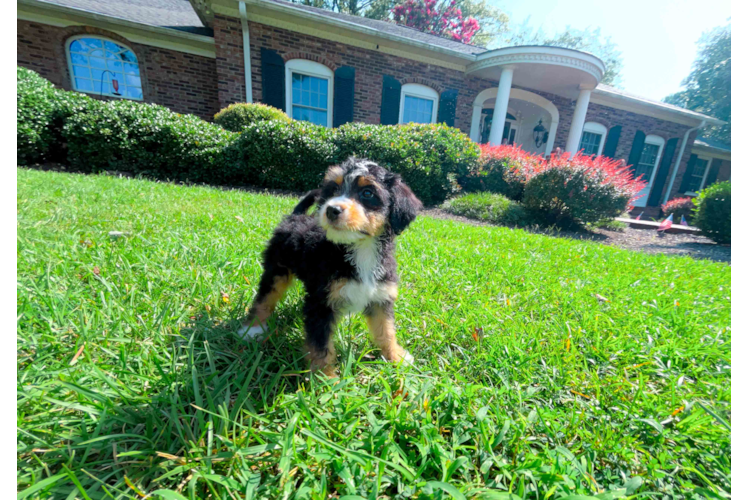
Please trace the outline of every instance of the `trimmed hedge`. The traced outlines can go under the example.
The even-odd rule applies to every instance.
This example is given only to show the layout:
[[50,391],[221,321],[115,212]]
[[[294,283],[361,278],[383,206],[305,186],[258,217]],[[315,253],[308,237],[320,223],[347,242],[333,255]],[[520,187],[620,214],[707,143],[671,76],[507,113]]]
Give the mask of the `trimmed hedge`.
[[522,205],[500,194],[484,192],[464,194],[446,201],[441,208],[450,213],[503,225],[517,227],[532,226],[534,222]]
[[731,243],[731,181],[716,183],[702,190],[694,201],[696,208],[694,223],[702,232],[705,235],[716,242],[722,244],[727,244]]
[[241,133],[231,132],[191,115],[180,115],[160,106],[124,100],[100,101],[75,93],[56,89],[32,71],[18,69],[18,122],[19,164],[29,164],[49,157],[85,172],[112,170],[148,176],[153,178],[227,185],[255,186],[291,190],[307,190],[317,187],[326,168],[351,156],[371,159],[402,175],[418,197],[426,204],[438,204],[460,189],[455,180],[474,169],[480,153],[479,148],[458,130],[442,125],[411,125],[391,126],[348,124],[335,130],[300,121],[262,120],[243,127]]
[[81,94],[57,89],[48,81],[33,71],[17,66],[17,163],[22,164],[29,164],[42,161],[59,161],[63,159],[61,128],[67,118],[78,113],[91,99]]
[[470,171],[467,176],[460,178],[459,182],[465,192],[473,192],[484,191],[501,194],[515,201],[521,201],[524,193],[524,189],[528,176],[533,171],[544,161],[542,157],[525,152],[519,146],[507,145],[494,146],[486,145],[481,145],[481,156],[476,168]]
[[214,120],[216,124],[227,130],[235,132],[242,132],[246,126],[259,122],[273,120],[277,120],[286,122],[290,122],[291,118],[282,111],[274,107],[265,104],[245,103],[234,103],[214,114]]

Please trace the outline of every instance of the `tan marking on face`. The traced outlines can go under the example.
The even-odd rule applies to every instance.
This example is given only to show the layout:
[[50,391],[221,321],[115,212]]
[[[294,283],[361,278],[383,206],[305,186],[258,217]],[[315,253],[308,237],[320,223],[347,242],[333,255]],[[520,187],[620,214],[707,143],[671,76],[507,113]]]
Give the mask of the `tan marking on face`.
[[372,236],[379,236],[383,232],[385,225],[386,221],[386,217],[382,213],[376,212],[372,212],[367,215],[367,222],[366,227],[362,229]]
[[377,184],[375,183],[377,182],[373,179],[374,178],[361,176],[362,177],[359,177],[357,181],[357,185],[360,187],[368,186]]
[[405,350],[397,343],[394,319],[390,314],[389,315],[381,305],[376,304],[372,306],[372,314],[367,316],[367,321],[372,341],[380,348],[385,359],[392,362],[399,362],[405,354]]
[[331,333],[326,348],[326,349],[321,350],[307,343],[306,346],[307,353],[306,357],[309,362],[311,371],[313,372],[320,371],[329,377],[335,377],[336,363],[336,354],[332,332]]
[[343,181],[344,171],[341,167],[337,166],[333,166],[328,169],[325,175],[324,180],[327,182],[332,181],[339,185],[341,185]]
[[264,296],[256,298],[254,303],[247,318],[242,326],[259,326],[264,325],[275,309],[277,305],[293,282],[294,276],[289,270],[288,275],[276,276],[271,292]]

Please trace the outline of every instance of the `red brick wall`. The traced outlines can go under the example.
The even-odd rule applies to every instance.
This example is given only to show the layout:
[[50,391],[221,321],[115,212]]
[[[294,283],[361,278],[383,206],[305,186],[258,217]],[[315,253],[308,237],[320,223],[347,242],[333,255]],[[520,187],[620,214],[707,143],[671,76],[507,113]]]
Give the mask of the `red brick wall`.
[[731,178],[731,161],[723,160],[719,171],[717,177],[716,182],[720,182],[732,179]]
[[[284,59],[303,58],[315,60],[333,69],[342,66],[353,66],[356,70],[355,84],[354,121],[379,124],[383,74],[387,74],[396,78],[402,83],[417,81],[440,89],[458,89],[458,96],[455,125],[468,135],[472,114],[472,103],[479,92],[487,88],[498,86],[496,82],[467,77],[462,72],[365,49],[268,26],[249,22],[250,32],[253,101],[262,103],[261,47],[276,50]],[[243,70],[243,56],[240,21],[235,18],[216,15],[213,24],[216,41],[217,66],[221,107],[236,102],[243,102],[245,94]]]
[[71,36],[85,33],[102,35],[125,44],[134,51],[138,59],[143,87],[144,101],[165,106],[179,113],[194,114],[209,120],[219,110],[215,61],[211,58],[133,43],[116,34],[96,28],[83,26],[72,26],[63,28],[27,21],[17,20],[17,64],[36,71],[56,85],[67,90],[72,89],[65,49],[65,42]]

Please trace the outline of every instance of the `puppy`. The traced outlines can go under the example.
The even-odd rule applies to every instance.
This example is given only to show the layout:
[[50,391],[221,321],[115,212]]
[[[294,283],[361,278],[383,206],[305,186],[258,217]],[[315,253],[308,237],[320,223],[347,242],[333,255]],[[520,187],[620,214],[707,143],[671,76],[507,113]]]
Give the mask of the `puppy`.
[[[398,344],[395,334],[393,305],[397,295],[397,267],[394,255],[394,239],[415,219],[422,204],[400,177],[371,161],[352,157],[340,165],[329,167],[320,188],[307,194],[288,217],[277,227],[263,254],[263,273],[257,294],[248,316],[237,333],[244,338],[256,338],[266,331],[268,319],[294,279],[299,278],[305,285],[306,295],[303,307],[308,357],[312,370],[320,370],[329,375],[334,375],[336,356],[332,335],[337,321],[344,315],[361,312],[366,316],[372,339],[387,360],[412,362],[412,357]],[[319,208],[315,215],[306,215],[306,211],[316,202]]]

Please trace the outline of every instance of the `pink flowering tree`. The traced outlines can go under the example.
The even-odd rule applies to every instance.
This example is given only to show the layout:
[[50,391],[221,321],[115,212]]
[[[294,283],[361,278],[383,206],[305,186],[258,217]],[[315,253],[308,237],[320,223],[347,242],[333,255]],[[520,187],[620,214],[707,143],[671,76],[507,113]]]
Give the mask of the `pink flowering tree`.
[[448,0],[440,4],[435,0],[406,0],[392,9],[393,18],[396,23],[417,29],[420,31],[440,36],[464,43],[470,43],[473,37],[481,28],[478,22],[474,17],[463,18],[461,9],[456,6],[456,0]]

